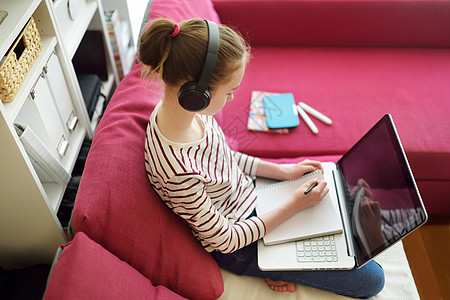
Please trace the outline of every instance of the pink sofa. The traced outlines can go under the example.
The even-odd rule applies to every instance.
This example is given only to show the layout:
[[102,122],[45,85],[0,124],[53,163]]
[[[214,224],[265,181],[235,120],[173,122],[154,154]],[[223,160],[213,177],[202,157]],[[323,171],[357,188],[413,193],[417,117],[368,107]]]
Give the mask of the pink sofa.
[[[361,1],[329,0],[280,0],[276,1],[252,0],[152,0],[149,22],[158,17],[166,17],[177,21],[198,17],[232,25],[247,37],[253,47],[253,56],[241,86],[235,93],[235,98],[217,118],[235,149],[271,160],[289,162],[304,157],[335,161],[385,113],[391,113],[397,126],[429,214],[450,214],[450,162],[450,86],[447,81],[450,76],[450,1],[365,0]],[[117,89],[95,134],[77,197],[72,219],[73,225],[72,240],[64,246],[50,278],[44,299],[216,299],[222,294],[224,287],[220,270],[215,262],[192,236],[187,225],[164,205],[150,186],[144,166],[144,138],[148,117],[162,94],[161,85],[140,79],[140,66],[136,64]],[[297,101],[304,101],[332,118],[333,126],[327,126],[317,122],[319,135],[312,134],[304,123],[284,135],[255,132],[246,130],[250,97],[253,90],[276,92],[292,92]]]
[[[385,113],[392,114],[428,212],[432,214],[450,214],[450,104],[450,16],[450,1],[363,0],[359,1],[332,0],[276,1],[252,0],[215,0],[214,4],[222,22],[236,26],[253,45],[253,55],[240,88],[235,93],[236,101],[227,105],[221,124],[227,134],[234,137],[238,142],[240,150],[259,157],[290,157],[316,155],[343,154]],[[328,126],[316,121],[320,134],[314,135],[303,123],[286,135],[273,135],[248,131],[246,127],[247,123],[249,99],[253,90],[293,93],[296,100],[306,102],[332,119],[334,125]]]

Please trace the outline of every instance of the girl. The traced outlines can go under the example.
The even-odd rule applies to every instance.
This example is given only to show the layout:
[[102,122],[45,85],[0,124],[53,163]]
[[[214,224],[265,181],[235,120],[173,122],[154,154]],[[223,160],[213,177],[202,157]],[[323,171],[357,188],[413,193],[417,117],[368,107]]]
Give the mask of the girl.
[[378,293],[384,285],[384,274],[377,262],[371,262],[362,269],[347,271],[302,271],[264,272],[258,269],[256,258],[256,241],[297,212],[319,203],[328,191],[325,181],[317,181],[318,186],[305,196],[304,191],[316,181],[312,179],[300,187],[278,208],[264,215],[256,216],[254,210],[257,199],[251,179],[247,176],[259,176],[282,180],[294,179],[306,173],[322,168],[320,162],[307,160],[291,166],[274,164],[231,150],[227,144],[223,133],[213,117],[229,101],[234,100],[233,91],[239,87],[249,60],[250,49],[241,36],[227,26],[219,25],[219,46],[214,71],[208,85],[211,96],[209,106],[199,111],[186,110],[179,102],[179,89],[187,82],[198,80],[202,72],[210,36],[208,29],[212,24],[200,19],[193,19],[176,24],[166,19],[158,19],[145,31],[140,40],[139,59],[143,65],[144,75],[151,79],[160,78],[164,85],[164,96],[150,116],[145,146],[146,167],[151,184],[164,202],[180,217],[187,221],[194,235],[208,252],[213,256],[220,266],[237,274],[262,277],[274,291],[295,291],[295,283],[303,284],[344,295],[356,297],[370,297]]

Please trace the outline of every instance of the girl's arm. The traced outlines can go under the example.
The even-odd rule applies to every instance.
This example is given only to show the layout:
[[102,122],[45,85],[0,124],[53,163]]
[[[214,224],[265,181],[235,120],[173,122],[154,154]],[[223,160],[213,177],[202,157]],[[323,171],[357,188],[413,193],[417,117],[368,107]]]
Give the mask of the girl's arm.
[[[319,203],[325,196],[328,192],[328,188],[326,182],[322,180],[311,179],[300,187],[279,207],[259,217],[264,223],[266,230],[266,234],[285,221],[300,211],[315,205]],[[323,169],[319,161],[305,160],[294,165],[282,165],[261,160],[258,165],[256,172],[257,177],[258,176],[280,180],[288,180],[297,178],[307,173],[320,169],[323,173]],[[307,188],[311,186],[316,180],[319,184],[307,194],[304,194]]]
[[232,150],[232,153],[240,169],[246,174],[250,176],[254,176],[256,175],[256,171],[261,160],[260,159],[240,152]]
[[258,164],[256,172],[256,175],[260,177],[264,177],[279,180],[288,180],[297,178],[305,174],[319,169],[323,172],[323,169],[320,162],[311,160],[305,160],[301,162],[294,165],[283,165],[261,160]]
[[[263,237],[265,233],[265,225],[259,217],[254,217],[231,224],[224,214],[217,210],[208,194],[203,178],[198,175],[189,173],[178,174],[167,181],[162,198],[171,208],[177,215],[186,220],[202,241],[219,252],[226,253],[230,253],[248,245]],[[253,201],[244,205],[251,208]],[[247,186],[250,190],[252,183],[248,181]]]
[[[276,209],[258,217],[264,223],[266,234],[298,212],[319,203],[328,192],[328,188],[325,181],[320,181],[316,179],[311,179],[294,192],[289,199]],[[323,172],[324,171],[319,161],[305,160],[294,165],[283,165],[261,160],[257,158],[238,152],[234,152],[235,158],[237,159],[239,167],[247,174],[279,180],[288,180],[297,178],[309,172],[319,169]],[[304,191],[314,183],[314,181],[318,181],[318,185],[305,196]]]
[[294,165],[284,165],[261,160],[261,159],[236,151],[232,151],[233,154],[240,168],[244,173],[249,175],[269,178],[277,180],[288,180],[297,178],[305,174],[320,169],[323,173],[323,169],[320,162],[307,159]]
[[[319,203],[325,196],[328,192],[328,188],[325,181],[316,179],[311,179],[300,187],[285,201],[277,208],[263,215],[258,216],[265,225],[266,234],[282,223],[300,211],[315,205]],[[308,194],[304,194],[307,188],[317,181],[318,185],[311,190]]]

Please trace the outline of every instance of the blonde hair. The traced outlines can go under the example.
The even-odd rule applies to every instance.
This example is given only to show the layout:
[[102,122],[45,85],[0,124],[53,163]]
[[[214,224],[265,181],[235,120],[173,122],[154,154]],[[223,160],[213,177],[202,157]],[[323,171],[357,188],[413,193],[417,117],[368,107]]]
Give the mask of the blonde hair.
[[[198,80],[202,71],[208,43],[208,29],[205,21],[201,19],[193,19],[184,21],[179,24],[180,32],[173,38],[169,36],[175,30],[175,23],[168,19],[157,19],[151,25],[142,35],[139,42],[139,60],[144,65],[143,72],[143,76],[153,80],[156,78],[160,78],[167,84],[172,86],[182,84],[188,81]],[[250,57],[250,47],[242,37],[235,31],[229,27],[224,25],[219,25],[220,39],[218,56],[214,72],[209,85],[210,89],[214,89],[221,81],[226,80],[235,71],[239,68],[242,62],[247,63]]]

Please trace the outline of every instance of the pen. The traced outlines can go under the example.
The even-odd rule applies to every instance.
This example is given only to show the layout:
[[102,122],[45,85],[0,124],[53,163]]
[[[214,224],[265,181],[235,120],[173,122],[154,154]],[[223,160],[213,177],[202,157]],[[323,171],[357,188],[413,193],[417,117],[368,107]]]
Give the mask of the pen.
[[299,105],[304,111],[310,114],[315,117],[319,120],[328,125],[330,125],[332,124],[332,120],[323,114],[319,112],[313,108],[303,102],[300,102]]
[[309,193],[312,189],[318,185],[317,181],[316,183],[315,181],[311,186],[306,189],[304,193],[305,195]]
[[314,134],[318,134],[318,129],[313,122],[306,113],[300,105],[297,105],[297,109],[300,116],[305,122],[310,129]]

